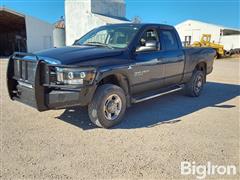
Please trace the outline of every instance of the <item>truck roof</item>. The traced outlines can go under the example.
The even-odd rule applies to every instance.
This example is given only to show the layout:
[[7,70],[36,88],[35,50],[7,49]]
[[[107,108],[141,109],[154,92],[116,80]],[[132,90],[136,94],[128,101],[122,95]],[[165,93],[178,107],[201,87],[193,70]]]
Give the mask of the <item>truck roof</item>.
[[142,28],[143,27],[158,26],[164,28],[170,29],[174,29],[174,27],[170,25],[163,24],[151,23],[118,23],[120,24],[115,24],[105,25],[108,26],[126,26],[124,25],[128,26],[126,25],[130,26],[134,26]]

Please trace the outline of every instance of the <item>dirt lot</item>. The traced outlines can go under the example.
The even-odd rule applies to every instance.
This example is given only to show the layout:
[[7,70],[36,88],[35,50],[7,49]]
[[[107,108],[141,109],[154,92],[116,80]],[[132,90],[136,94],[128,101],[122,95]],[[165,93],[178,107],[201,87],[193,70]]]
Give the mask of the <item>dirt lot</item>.
[[[33,109],[19,103],[10,101],[7,94],[5,78],[6,60],[0,60],[1,65],[0,72],[1,82],[0,86],[1,118],[0,124],[1,130],[0,179],[108,179],[149,179],[192,178],[196,176],[180,176],[180,164],[182,160],[206,165],[208,161],[216,165],[236,165],[239,173],[239,144],[240,140],[239,113],[239,95],[240,91],[239,80],[239,60],[235,59],[227,60],[217,60],[214,65],[214,71],[210,76],[201,97],[197,98],[184,97],[180,92],[162,97],[135,105],[128,110],[123,123],[111,130],[107,130],[94,127],[89,121],[87,114],[80,112],[77,108],[66,110],[51,111],[40,113]],[[234,176],[222,176],[221,178],[239,179],[239,174]]]

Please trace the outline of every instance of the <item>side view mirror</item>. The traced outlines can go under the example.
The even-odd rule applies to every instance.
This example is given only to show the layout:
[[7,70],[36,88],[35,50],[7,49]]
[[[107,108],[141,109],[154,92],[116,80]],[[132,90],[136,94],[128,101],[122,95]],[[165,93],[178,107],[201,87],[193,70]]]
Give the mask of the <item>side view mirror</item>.
[[143,52],[150,51],[154,51],[158,49],[158,42],[155,40],[150,40],[145,42],[145,46],[140,46],[136,48],[136,52]]
[[145,45],[146,47],[150,47],[155,48],[157,47],[157,41],[153,40],[149,40],[151,41],[147,41]]

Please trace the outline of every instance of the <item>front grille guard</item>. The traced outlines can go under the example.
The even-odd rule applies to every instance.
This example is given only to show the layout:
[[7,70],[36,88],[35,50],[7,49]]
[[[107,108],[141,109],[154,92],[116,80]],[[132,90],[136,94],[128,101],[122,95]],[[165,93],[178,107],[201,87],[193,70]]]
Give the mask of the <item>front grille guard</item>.
[[[9,68],[8,75],[7,77],[11,79],[12,77],[13,79],[14,75],[12,72],[12,71],[14,64],[13,65],[14,60],[29,61],[36,61],[37,64],[36,64],[38,71],[40,71],[40,69],[47,71],[44,73],[48,75],[48,77],[47,78],[43,77],[40,78],[40,72],[39,75],[39,82],[42,86],[52,88],[61,88],[65,89],[74,90],[80,89],[84,86],[80,85],[69,85],[66,87],[65,85],[51,84],[50,79],[50,68],[53,67],[66,67],[66,66],[67,65],[57,64],[49,64],[44,61],[45,60],[35,54],[31,53],[16,52],[10,57],[9,62],[8,70]],[[68,65],[67,67],[70,68],[79,68],[79,66],[77,65]],[[81,66],[84,68],[95,68],[92,66]],[[35,87],[35,83],[34,82],[33,87]],[[42,65],[42,68],[40,68],[40,65]],[[91,85],[85,85],[86,87]],[[34,76],[35,76],[36,79],[36,73]],[[26,83],[28,83],[27,81]]]
[[[41,71],[46,71],[44,74],[50,74],[49,72],[49,68],[52,67],[66,67],[66,65],[58,64],[49,64],[44,61],[44,59],[34,54],[30,53],[15,52],[10,58],[8,63],[7,72],[7,81],[8,91],[9,95],[12,100],[19,100],[16,93],[17,91],[17,85],[19,85],[19,80],[17,80],[14,76],[14,60],[29,61],[36,61],[36,69],[34,75],[34,81],[32,85],[32,91],[34,91],[35,106],[39,111],[43,111],[47,109],[47,105],[45,103],[45,95],[49,88],[65,90],[76,91],[80,91],[83,87],[82,85],[69,85],[67,86],[63,85],[51,84],[50,82],[46,82],[46,78],[43,78],[43,74]],[[79,66],[77,65],[68,65],[69,68],[79,68]],[[83,67],[94,68],[93,66],[81,66]],[[84,85],[84,87],[86,87],[91,86],[89,85]]]
[[[19,100],[19,94],[18,90],[17,86],[19,85],[18,80],[14,78],[14,60],[29,61],[36,61],[36,68],[35,72],[33,76],[34,77],[34,81],[32,85],[33,88],[32,89],[33,92],[35,97],[34,96],[35,102],[32,104],[35,104],[35,108],[36,108],[40,111],[42,111],[46,109],[46,105],[44,103],[44,87],[40,85],[40,80],[41,82],[40,75],[40,63],[42,62],[38,56],[31,53],[27,53],[17,52],[10,57],[8,64],[7,71],[7,81],[8,91],[9,95],[12,100]],[[31,57],[34,58],[36,59],[31,59]]]

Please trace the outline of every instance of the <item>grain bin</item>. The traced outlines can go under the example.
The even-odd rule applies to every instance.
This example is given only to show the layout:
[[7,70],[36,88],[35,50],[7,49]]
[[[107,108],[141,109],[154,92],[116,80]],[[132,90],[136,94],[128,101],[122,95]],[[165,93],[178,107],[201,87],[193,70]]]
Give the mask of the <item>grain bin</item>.
[[55,23],[55,27],[53,31],[53,39],[54,47],[60,47],[65,46],[65,22],[63,17],[61,17],[61,19]]

